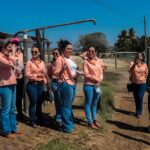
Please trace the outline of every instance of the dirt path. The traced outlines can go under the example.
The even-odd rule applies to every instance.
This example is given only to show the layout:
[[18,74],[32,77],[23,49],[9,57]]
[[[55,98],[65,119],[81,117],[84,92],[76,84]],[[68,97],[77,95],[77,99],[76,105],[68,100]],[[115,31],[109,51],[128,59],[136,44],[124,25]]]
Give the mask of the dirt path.
[[44,116],[47,120],[47,123],[45,127],[39,127],[35,129],[27,125],[29,124],[19,123],[18,127],[25,133],[22,135],[10,140],[0,136],[0,150],[23,150],[34,149],[38,145],[42,143],[46,143],[55,139],[62,140],[68,143],[74,143],[83,147],[87,150],[141,150],[150,149],[150,133],[147,133],[146,129],[144,128],[148,126],[148,119],[147,100],[146,102],[147,95],[145,95],[144,108],[144,112],[142,117],[139,121],[133,116],[134,108],[134,104],[132,96],[126,92],[125,86],[128,76],[126,72],[122,71],[118,71],[118,72],[123,80],[115,81],[113,87],[116,101],[115,102],[115,111],[112,120],[108,121],[107,125],[104,125],[103,129],[97,130],[91,130],[87,125],[85,117],[84,108],[82,107],[84,100],[82,90],[82,85],[78,83],[77,95],[74,108],[74,113],[76,118],[77,118],[76,122],[77,133],[71,134],[65,134],[57,130],[56,126],[54,123],[53,117],[55,112],[54,108],[54,104],[47,103],[44,109]]
[[135,106],[134,105],[134,101],[133,97],[131,93],[126,92],[125,84],[128,79],[128,74],[124,71],[116,71],[121,74],[123,80],[121,80],[117,81],[115,91],[115,100],[116,98],[115,105],[115,112],[111,121],[108,121],[108,128],[109,130],[106,136],[107,140],[103,143],[104,149],[110,149],[111,146],[111,150],[141,150],[150,149],[150,133],[147,132],[147,128],[146,128],[150,123],[148,117],[147,98],[147,94],[145,94],[143,110],[144,110],[141,119],[137,119],[134,115]]

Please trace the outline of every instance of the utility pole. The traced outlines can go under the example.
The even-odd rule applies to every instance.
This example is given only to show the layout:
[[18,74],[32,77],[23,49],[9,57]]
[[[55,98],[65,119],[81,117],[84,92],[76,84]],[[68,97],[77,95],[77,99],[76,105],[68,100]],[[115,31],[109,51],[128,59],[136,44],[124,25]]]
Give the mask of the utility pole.
[[144,16],[144,33],[145,47],[145,57],[146,55],[145,60],[148,66],[148,69],[150,67],[149,58],[150,58],[149,55],[149,49],[147,47],[147,34],[146,21],[146,16]]

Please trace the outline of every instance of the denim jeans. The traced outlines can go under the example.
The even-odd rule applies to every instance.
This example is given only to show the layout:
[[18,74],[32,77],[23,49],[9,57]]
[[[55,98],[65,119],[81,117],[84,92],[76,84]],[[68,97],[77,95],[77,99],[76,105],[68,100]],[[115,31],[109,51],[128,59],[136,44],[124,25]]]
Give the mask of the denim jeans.
[[23,99],[23,94],[24,80],[22,77],[21,79],[17,79],[16,93],[16,106],[18,114],[18,115],[22,115],[23,111],[22,105]]
[[16,120],[16,85],[8,85],[6,86],[1,86],[0,89],[1,105],[1,113],[0,111],[1,119],[1,125],[3,134],[10,134],[11,132],[15,132],[17,131]]
[[148,109],[150,115],[150,92],[148,95]]
[[62,105],[61,107],[62,103],[61,105],[60,92],[60,85],[57,80],[52,80],[51,85],[52,90],[54,95],[55,106],[56,112],[56,121],[62,122],[61,121],[61,113]]
[[146,90],[146,83],[142,83],[144,84],[133,84],[133,93],[135,101],[136,111],[136,115],[141,115],[142,114],[143,104],[143,100],[144,94]]
[[39,122],[42,121],[42,108],[43,98],[44,84],[42,83],[40,84],[28,83],[26,89],[29,99],[30,103],[29,106],[29,110],[30,122],[33,124],[37,123],[36,122],[36,118],[38,123]]
[[100,98],[100,93],[98,93],[96,92],[95,87],[94,85],[84,85],[83,88],[84,93],[85,97],[85,111],[86,117],[88,121],[89,124],[93,123],[94,120],[96,120],[97,112],[97,103]]
[[72,104],[74,100],[76,93],[76,85],[70,85],[64,82],[65,83],[61,83],[60,88],[60,95],[62,103],[62,111],[61,116],[62,114],[62,128],[64,132],[72,132],[74,128],[74,119],[72,109]]

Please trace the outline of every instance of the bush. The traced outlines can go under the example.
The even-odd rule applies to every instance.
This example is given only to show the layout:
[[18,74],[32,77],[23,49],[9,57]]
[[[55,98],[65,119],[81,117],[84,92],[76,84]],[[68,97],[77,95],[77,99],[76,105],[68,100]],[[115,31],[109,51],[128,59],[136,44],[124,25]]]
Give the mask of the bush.
[[111,119],[112,114],[113,110],[114,102],[114,98],[113,93],[110,86],[108,85],[110,84],[104,84],[102,87],[102,95],[100,103],[100,115],[103,120],[106,120]]

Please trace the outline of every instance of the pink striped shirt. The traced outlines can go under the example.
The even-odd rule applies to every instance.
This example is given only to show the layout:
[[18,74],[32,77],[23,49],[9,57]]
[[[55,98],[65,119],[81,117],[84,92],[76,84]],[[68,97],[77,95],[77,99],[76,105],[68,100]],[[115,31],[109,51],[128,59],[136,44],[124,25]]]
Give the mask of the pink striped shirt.
[[[49,82],[47,80],[47,74],[46,76],[47,72],[46,70],[45,63],[41,60],[39,60],[39,64],[37,66],[35,63],[33,59],[29,60],[26,64],[25,69],[25,74],[29,79],[29,81],[43,81],[45,83]],[[40,75],[42,77],[37,77]]]
[[13,62],[10,58],[6,56],[2,53],[0,51],[0,86],[3,86],[16,84],[16,77],[14,71],[14,66]]

